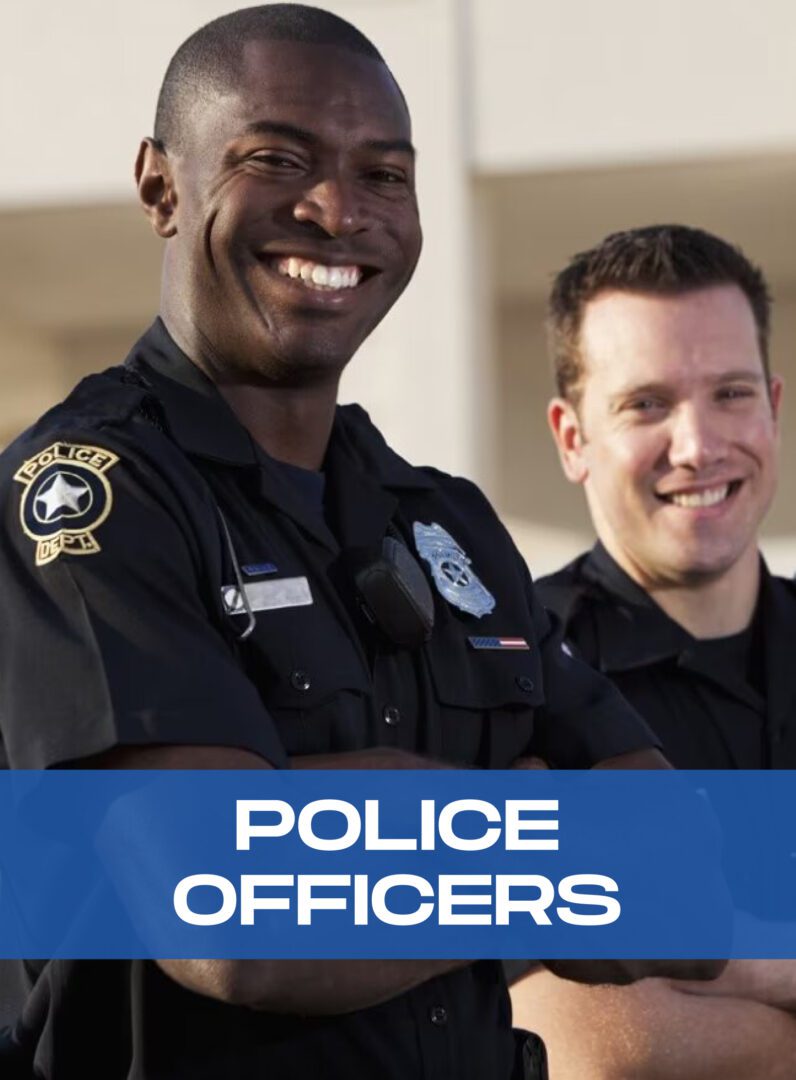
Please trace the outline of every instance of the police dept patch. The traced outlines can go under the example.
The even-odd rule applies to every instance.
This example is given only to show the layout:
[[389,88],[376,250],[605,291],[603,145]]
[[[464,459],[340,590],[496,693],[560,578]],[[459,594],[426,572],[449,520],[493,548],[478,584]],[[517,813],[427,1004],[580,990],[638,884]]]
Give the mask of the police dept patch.
[[496,605],[496,601],[471,568],[471,561],[447,531],[436,523],[427,525],[414,521],[413,528],[414,538],[419,555],[429,564],[434,581],[441,595],[449,602],[469,614],[479,617],[492,612]]
[[63,552],[71,554],[93,554],[101,549],[92,532],[107,518],[112,506],[112,491],[105,474],[119,459],[116,455],[100,447],[57,442],[25,462],[15,473],[14,479],[24,485],[20,508],[20,518],[23,532],[36,542],[35,565],[46,565]]

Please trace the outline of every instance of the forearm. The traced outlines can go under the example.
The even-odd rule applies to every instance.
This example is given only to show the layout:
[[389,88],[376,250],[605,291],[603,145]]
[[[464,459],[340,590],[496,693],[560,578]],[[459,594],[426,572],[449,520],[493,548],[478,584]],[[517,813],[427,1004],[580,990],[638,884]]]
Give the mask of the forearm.
[[699,983],[678,983],[676,988],[683,993],[752,1001],[796,1014],[796,960],[735,960],[730,963],[722,976],[709,986]]
[[338,1015],[369,1007],[391,999],[433,977],[464,966],[471,961],[453,960],[288,960],[162,960],[157,962],[164,972],[187,989],[228,1003],[276,1013],[314,1015]]
[[626,959],[620,960],[598,959],[585,960],[573,959],[544,959],[540,964],[561,979],[593,986],[622,986],[653,978],[677,980],[693,980],[689,985],[710,987],[728,963],[724,960],[702,959],[683,960],[677,959]]
[[[130,747],[122,746],[91,759],[83,759],[73,764],[81,768],[142,769],[221,769],[228,770],[273,768],[269,762],[248,750],[222,746],[169,746],[154,745]],[[328,754],[294,756],[289,759],[293,769],[357,770],[412,769],[449,769],[455,767],[448,763],[389,747],[374,747],[356,751]]]
[[544,972],[527,977],[512,989],[514,1023],[537,1031],[546,1041],[555,1080],[683,1080],[748,1080],[752,1077],[780,1080],[792,1077],[796,1058],[796,1020],[784,1012],[754,1002],[683,994],[663,980],[648,980],[631,987],[587,987],[565,982]]
[[383,770],[387,769],[402,770],[452,769],[454,765],[401,750],[388,747],[374,747],[363,750],[331,754],[294,756],[290,758],[291,767],[295,769],[346,770]]
[[[381,1003],[439,974],[465,965],[468,961],[359,961],[187,960],[171,959],[156,961],[162,970],[185,988],[225,1002],[278,1013],[324,1015],[341,1014]],[[249,752],[219,747],[155,747],[117,751],[101,765],[129,768],[268,768],[268,763]],[[399,769],[446,768],[444,764],[391,748],[376,748],[349,753],[292,757],[291,767],[303,769]]]
[[598,762],[591,768],[596,769],[638,769],[645,770],[672,769],[671,765],[659,750],[653,747],[627,752]]

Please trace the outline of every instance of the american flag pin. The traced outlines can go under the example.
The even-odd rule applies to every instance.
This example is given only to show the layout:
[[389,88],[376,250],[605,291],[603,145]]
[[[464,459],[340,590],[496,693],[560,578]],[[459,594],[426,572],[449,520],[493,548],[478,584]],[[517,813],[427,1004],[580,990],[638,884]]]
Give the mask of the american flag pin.
[[502,637],[470,636],[468,640],[471,647],[477,650],[529,650],[530,647],[526,639],[519,637]]

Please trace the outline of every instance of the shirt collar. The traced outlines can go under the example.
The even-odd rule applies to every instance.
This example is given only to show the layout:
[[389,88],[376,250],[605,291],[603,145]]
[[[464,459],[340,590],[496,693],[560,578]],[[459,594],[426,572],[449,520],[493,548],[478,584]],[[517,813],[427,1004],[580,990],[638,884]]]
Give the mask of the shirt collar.
[[[159,316],[133,348],[124,364],[143,378],[160,405],[169,433],[187,453],[235,465],[261,465],[268,455],[255,446],[251,437],[219,393],[213,383],[173,340]],[[328,457],[342,455],[355,462],[360,470],[386,488],[431,490],[436,486],[428,474],[412,466],[391,449],[359,405],[337,407]]]
[[372,423],[366,411],[359,405],[338,406],[330,447],[329,456],[342,455],[359,465],[360,470],[368,476],[376,479],[382,486],[393,489],[433,490],[437,485],[428,472],[411,465],[388,446],[383,436]]
[[188,453],[235,465],[251,465],[257,462],[255,448],[251,438],[210,380],[174,342],[161,319],[157,319],[135,345],[124,365],[142,378],[160,405],[169,434]]
[[655,602],[616,562],[599,541],[585,559],[582,571],[584,581],[596,586],[601,593],[608,594],[606,602],[593,605],[601,671],[607,673],[630,670],[666,660],[678,658],[693,640],[690,634],[667,615]]
[[[607,592],[606,602],[594,604],[594,613],[600,669],[607,674],[631,670],[666,660],[674,660],[684,667],[699,670],[693,666],[693,637],[665,613],[644,590],[627,575],[601,544],[597,543],[584,561],[582,573],[584,581],[597,586],[604,596]],[[789,642],[796,622],[796,585],[772,576],[761,555],[761,581],[755,620],[762,629],[765,664],[765,691],[767,712],[775,722],[791,715],[796,694],[796,679],[789,650],[783,643]],[[725,673],[722,683],[728,688],[728,680]]]
[[[269,456],[259,448],[217,390],[214,384],[176,343],[159,317],[138,341],[125,362],[125,366],[143,379],[160,405],[167,430],[186,453],[235,465],[261,465]],[[428,472],[415,468],[389,447],[362,407],[358,405],[338,406],[327,455],[327,459],[347,459],[373,483],[389,488],[431,490],[436,486]]]

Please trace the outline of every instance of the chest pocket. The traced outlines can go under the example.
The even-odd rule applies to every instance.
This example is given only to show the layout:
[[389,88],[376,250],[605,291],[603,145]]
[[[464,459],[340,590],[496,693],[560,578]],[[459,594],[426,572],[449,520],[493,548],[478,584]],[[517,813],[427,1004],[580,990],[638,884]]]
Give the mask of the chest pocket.
[[430,734],[431,751],[448,760],[484,768],[509,768],[517,757],[532,753],[534,709],[544,702],[541,663],[536,643],[528,636],[529,650],[474,649],[467,640],[470,634],[489,634],[489,629],[469,623],[465,626],[448,614],[440,629],[426,647],[426,656],[438,709]]
[[319,596],[312,605],[257,613],[257,627],[241,648],[241,655],[247,674],[257,687],[263,701],[274,721],[288,755],[323,754],[359,749],[365,745],[369,711],[369,678],[357,648]]

